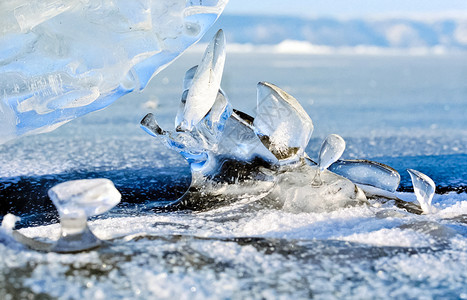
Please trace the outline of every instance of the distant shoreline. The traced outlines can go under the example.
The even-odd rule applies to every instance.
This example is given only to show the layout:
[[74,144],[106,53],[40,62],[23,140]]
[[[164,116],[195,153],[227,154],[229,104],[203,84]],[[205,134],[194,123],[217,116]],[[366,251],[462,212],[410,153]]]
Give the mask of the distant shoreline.
[[[278,44],[270,45],[264,44],[256,45],[249,43],[242,44],[240,43],[233,43],[227,44],[227,53],[248,54],[254,53],[263,54],[278,54],[301,55],[355,55],[410,56],[415,56],[436,55],[440,56],[447,55],[467,55],[467,50],[454,49],[450,49],[443,46],[423,47],[397,48],[380,47],[369,45],[360,45],[352,47],[347,46],[339,47],[334,47],[323,45],[313,45],[311,42],[291,40],[286,40]],[[204,52],[207,43],[200,43],[193,46],[188,50],[189,52],[200,53]]]
[[430,17],[424,16],[372,16],[356,18],[328,17],[316,17],[310,18],[286,16],[264,15],[221,15],[219,19],[200,42],[206,43],[220,27],[225,30],[229,52],[266,52],[295,54],[352,54],[417,55],[436,54],[467,53],[467,17],[440,15]]

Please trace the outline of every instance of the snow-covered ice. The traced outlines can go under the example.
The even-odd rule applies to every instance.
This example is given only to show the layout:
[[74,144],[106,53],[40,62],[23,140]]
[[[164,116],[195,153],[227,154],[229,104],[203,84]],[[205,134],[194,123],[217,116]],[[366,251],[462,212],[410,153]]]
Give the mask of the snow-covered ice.
[[[114,239],[113,244],[98,250],[71,255],[47,254],[12,247],[8,244],[0,244],[1,257],[0,262],[1,268],[9,273],[0,272],[2,279],[1,290],[8,292],[16,282],[21,282],[23,286],[20,291],[26,295],[43,293],[51,296],[73,299],[85,297],[194,298],[245,298],[282,297],[353,298],[391,296],[411,298],[443,296],[451,298],[461,298],[465,296],[467,257],[465,250],[467,229],[462,218],[467,212],[465,195],[449,194],[435,197],[434,204],[441,209],[435,215],[415,215],[390,207],[355,207],[324,213],[292,213],[274,209],[244,210],[246,202],[199,213],[141,214],[137,216],[122,216],[96,220],[89,224],[100,239]],[[22,234],[46,238],[55,237],[60,229],[57,224],[23,229]],[[410,200],[413,195],[402,193],[398,197]]]

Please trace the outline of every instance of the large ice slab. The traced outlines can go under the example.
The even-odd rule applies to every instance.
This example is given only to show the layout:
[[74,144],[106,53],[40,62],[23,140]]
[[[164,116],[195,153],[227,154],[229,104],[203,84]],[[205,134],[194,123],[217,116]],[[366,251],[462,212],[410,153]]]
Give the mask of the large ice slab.
[[135,1],[109,0],[99,1],[61,0],[31,1],[20,0],[16,1],[1,1],[0,11],[0,144],[22,135],[49,131],[77,117],[105,107],[121,96],[132,91],[144,88],[150,79],[178,56],[188,47],[200,39],[221,13],[228,0],[191,1],[179,0],[145,0]]

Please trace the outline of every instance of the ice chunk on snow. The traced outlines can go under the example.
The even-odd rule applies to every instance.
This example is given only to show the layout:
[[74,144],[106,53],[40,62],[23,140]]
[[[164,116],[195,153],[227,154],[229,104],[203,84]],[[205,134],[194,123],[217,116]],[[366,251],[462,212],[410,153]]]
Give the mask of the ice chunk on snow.
[[0,92],[0,144],[22,135],[49,131],[62,124],[87,113],[104,108],[121,96],[134,90],[144,88],[152,76],[164,68],[188,47],[200,39],[217,18],[226,4],[227,0],[198,1],[170,0],[124,1],[120,0],[88,1],[73,0],[67,1],[56,0],[34,1],[2,1],[0,12]]
[[400,180],[400,176],[398,172],[389,166],[376,162],[365,160],[338,160],[329,167],[329,170],[333,172],[349,179],[355,183],[374,187],[391,192],[395,192],[399,186]]
[[84,180],[75,180],[62,183],[55,186],[49,190],[48,194],[60,214],[61,235],[56,244],[51,247],[51,251],[58,252],[73,252],[87,250],[98,246],[102,243],[90,230],[87,225],[87,217],[97,215],[106,212],[120,202],[121,195],[110,180],[106,179],[86,179]]
[[419,203],[424,213],[427,214],[434,213],[436,210],[431,204],[436,188],[435,184],[431,178],[424,174],[418,171],[411,169],[407,170],[411,177],[414,189],[414,192]]
[[20,221],[20,218],[12,214],[9,213],[4,216],[0,227],[8,232],[12,231],[15,227],[16,222]]
[[121,195],[110,180],[101,178],[103,179],[89,179],[68,181],[57,185],[50,189],[48,193],[52,201],[56,207],[61,217],[66,217],[81,216],[84,212],[84,216],[88,217],[101,214],[107,211],[119,203],[121,199]]
[[311,119],[296,99],[278,87],[270,83],[264,82],[260,82],[257,86],[257,114],[253,122],[256,132],[265,146],[280,160],[297,158],[302,156],[311,136],[313,129],[313,124]]
[[197,68],[187,95],[186,102],[181,123],[176,125],[182,130],[187,131],[191,131],[205,116],[211,108],[216,100],[217,95],[220,88],[225,59],[225,38],[222,30],[219,30],[206,49],[202,62]]
[[[107,179],[87,179],[70,181],[59,184],[49,190],[49,196],[59,212],[60,218],[61,231],[59,239],[55,243],[36,240],[25,235],[18,231],[14,230],[11,233],[14,239],[25,246],[38,251],[68,253],[88,250],[100,246],[103,242],[92,233],[87,224],[87,217],[106,212],[120,202],[121,195],[115,188],[112,182]],[[2,226],[13,228],[14,224],[14,219],[7,215],[4,220]]]

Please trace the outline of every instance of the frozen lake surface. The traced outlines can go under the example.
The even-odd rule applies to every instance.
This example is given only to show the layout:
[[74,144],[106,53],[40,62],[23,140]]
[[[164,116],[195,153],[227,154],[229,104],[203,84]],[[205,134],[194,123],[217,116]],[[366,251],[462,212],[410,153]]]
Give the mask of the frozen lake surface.
[[201,212],[154,212],[153,207],[177,198],[187,189],[190,181],[189,167],[182,157],[163,146],[140,129],[139,122],[147,112],[154,112],[162,127],[171,128],[181,93],[181,83],[185,70],[198,63],[201,53],[188,53],[155,77],[144,93],[125,96],[105,110],[93,113],[66,125],[51,133],[23,138],[0,146],[0,189],[1,215],[11,212],[23,218],[19,224],[24,234],[52,239],[58,236],[57,214],[46,194],[49,187],[65,180],[100,177],[110,178],[122,194],[122,203],[115,209],[91,222],[92,229],[100,238],[113,239],[112,244],[95,251],[71,255],[45,254],[14,247],[2,233],[0,248],[0,294],[26,295],[33,293],[48,297],[79,298],[269,298],[383,298],[387,297],[412,298],[467,298],[467,80],[467,59],[466,55],[420,56],[319,56],[239,53],[228,54],[222,86],[235,107],[253,115],[256,104],[256,82],[265,80],[276,84],[298,99],[313,120],[315,129],[307,151],[311,158],[316,158],[322,138],[332,133],[340,134],[348,143],[343,157],[369,159],[388,164],[398,170],[402,177],[398,197],[408,201],[415,201],[407,168],[417,169],[434,179],[438,191],[433,203],[440,210],[434,215],[413,215],[390,205],[348,208],[328,213],[308,213],[294,214],[272,209],[256,209],[250,205],[255,199],[246,194],[234,205]]

